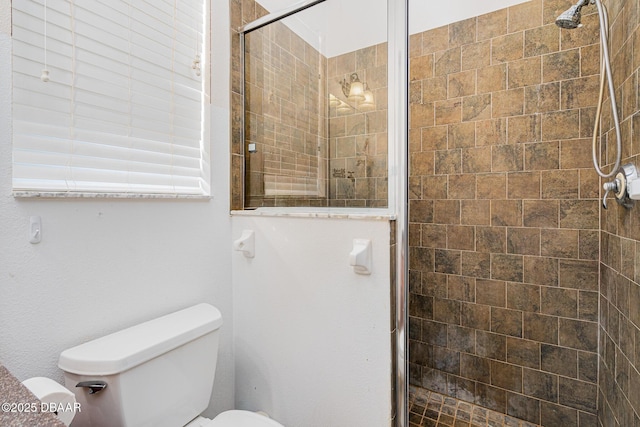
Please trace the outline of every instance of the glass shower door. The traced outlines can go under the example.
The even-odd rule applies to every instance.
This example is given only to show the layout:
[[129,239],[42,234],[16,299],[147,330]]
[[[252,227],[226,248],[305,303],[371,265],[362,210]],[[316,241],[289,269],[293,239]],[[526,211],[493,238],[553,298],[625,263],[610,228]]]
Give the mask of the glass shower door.
[[245,208],[272,207],[388,207],[387,85],[386,0],[367,2],[365,8],[358,7],[358,2],[330,2],[306,2],[301,11],[268,14],[240,29],[243,42],[244,138],[244,192]]

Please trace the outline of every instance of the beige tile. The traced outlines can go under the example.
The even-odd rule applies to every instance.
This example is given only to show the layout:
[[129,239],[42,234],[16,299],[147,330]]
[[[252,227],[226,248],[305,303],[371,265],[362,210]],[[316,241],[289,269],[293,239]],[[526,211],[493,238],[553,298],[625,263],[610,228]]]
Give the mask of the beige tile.
[[449,31],[449,26],[443,26],[431,30],[425,33],[422,39],[422,54],[427,54],[445,50],[448,49]]
[[525,37],[524,56],[529,57],[547,54],[557,52],[560,48],[560,29],[554,24],[550,24],[543,26],[530,29],[525,31]]
[[542,79],[541,60],[539,56],[508,62],[508,87],[509,89],[534,85],[540,84]]
[[460,46],[476,42],[476,17],[471,18],[456,22],[449,25],[449,47]]
[[435,101],[435,123],[438,125],[446,124],[457,123],[461,122],[462,108],[462,101],[459,97],[455,99],[453,99],[442,101]]
[[491,65],[491,45],[489,40],[463,45],[461,48],[461,69],[464,70],[480,69]]
[[520,88],[496,92],[492,93],[492,116],[494,118],[511,116],[524,114],[524,89]]
[[462,115],[462,121],[473,121],[491,119],[491,94],[482,94],[475,96],[468,96],[463,98]]
[[580,54],[579,49],[571,49],[573,50],[563,51],[546,55],[542,57],[543,77],[543,82],[548,82],[565,80],[580,77],[580,70],[579,66],[580,62]]
[[506,9],[502,9],[479,16],[477,24],[478,36],[478,40],[485,40],[501,36],[507,34],[508,10]]
[[524,34],[523,30],[518,32],[497,37],[492,39],[492,64],[503,63],[520,59],[524,57],[524,51],[523,47],[524,43]]
[[481,68],[477,70],[477,89],[478,93],[483,93],[499,91],[507,88],[507,71],[506,64],[499,64]]
[[541,26],[543,22],[542,5],[542,1],[528,1],[508,8],[508,32],[515,32]]
[[437,76],[445,76],[449,74],[459,72],[461,69],[461,52],[460,47],[455,47],[442,51],[434,53],[435,67],[434,74]]
[[457,73],[448,74],[448,98],[457,98],[466,96],[475,95],[476,91],[476,74],[475,70],[470,70]]

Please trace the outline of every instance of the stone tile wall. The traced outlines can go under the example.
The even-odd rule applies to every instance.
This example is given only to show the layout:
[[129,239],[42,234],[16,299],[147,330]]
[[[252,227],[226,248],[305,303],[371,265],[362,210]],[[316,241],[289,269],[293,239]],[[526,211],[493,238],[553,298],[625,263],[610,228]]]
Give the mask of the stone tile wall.
[[[601,425],[607,427],[640,426],[640,206],[636,205],[629,211],[610,200],[609,210],[601,210],[600,308],[599,378],[598,412]],[[640,117],[638,99],[638,69],[640,65],[640,6],[637,0],[606,0],[610,19],[610,48],[622,135],[623,159],[621,164],[630,163],[640,166]],[[603,129],[605,144],[603,155],[609,165],[608,171],[615,155],[615,133],[612,122],[610,106],[607,99],[604,104],[603,119]]]
[[599,197],[598,176],[591,170],[590,141],[595,110],[599,72],[597,22],[592,10],[584,10],[583,27],[571,33],[561,31],[553,24],[556,15],[570,6],[560,1],[534,0],[410,37],[410,357],[411,383],[545,426],[596,426],[598,323]]
[[[245,207],[308,205],[321,206],[326,205],[327,134],[326,59],[314,48],[288,28],[282,20],[245,34],[245,149],[249,143],[255,144],[255,151],[245,151]],[[255,8],[263,13],[257,2]]]
[[243,90],[242,69],[239,29],[240,27],[269,13],[265,9],[253,0],[229,0],[230,7],[231,47],[231,137],[230,145],[231,157],[231,181],[230,194],[231,203],[230,210],[244,210],[244,187],[245,181],[244,177],[245,169],[245,145],[243,139],[243,103],[242,96]]
[[[329,176],[329,206],[348,207],[384,207],[388,206],[387,163],[388,152],[387,135],[387,42],[334,57],[328,59],[329,90],[331,94],[349,105],[344,113],[335,106],[330,107],[329,130],[330,151]],[[350,103],[342,92],[340,82],[344,79],[348,80],[354,71],[373,93],[376,108],[364,110],[357,104]]]

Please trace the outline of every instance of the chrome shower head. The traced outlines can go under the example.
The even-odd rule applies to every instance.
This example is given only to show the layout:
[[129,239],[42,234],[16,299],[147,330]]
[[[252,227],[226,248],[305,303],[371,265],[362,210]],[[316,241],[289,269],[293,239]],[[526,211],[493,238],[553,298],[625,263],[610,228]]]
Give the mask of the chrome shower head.
[[573,29],[577,28],[581,26],[581,11],[582,7],[595,2],[592,0],[579,0],[577,3],[561,14],[557,17],[555,22],[558,27],[566,29]]

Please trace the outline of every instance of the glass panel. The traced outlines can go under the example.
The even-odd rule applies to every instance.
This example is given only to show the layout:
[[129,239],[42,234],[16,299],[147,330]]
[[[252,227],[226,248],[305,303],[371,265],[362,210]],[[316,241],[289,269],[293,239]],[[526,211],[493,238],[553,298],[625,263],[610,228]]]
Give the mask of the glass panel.
[[245,34],[244,67],[245,112],[245,208],[271,206],[342,207],[384,207],[388,206],[387,163],[387,78],[386,0],[367,2],[365,11],[355,3],[330,0]]

